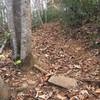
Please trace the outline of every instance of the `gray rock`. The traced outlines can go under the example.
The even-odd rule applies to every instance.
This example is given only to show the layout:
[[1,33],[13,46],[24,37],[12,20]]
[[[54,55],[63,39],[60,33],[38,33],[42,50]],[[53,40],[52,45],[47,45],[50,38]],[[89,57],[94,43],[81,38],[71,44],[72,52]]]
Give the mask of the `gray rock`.
[[54,75],[49,78],[48,82],[52,83],[53,84],[64,88],[71,89],[76,88],[78,86],[77,81],[76,79],[64,76],[65,75],[62,74],[58,75]]

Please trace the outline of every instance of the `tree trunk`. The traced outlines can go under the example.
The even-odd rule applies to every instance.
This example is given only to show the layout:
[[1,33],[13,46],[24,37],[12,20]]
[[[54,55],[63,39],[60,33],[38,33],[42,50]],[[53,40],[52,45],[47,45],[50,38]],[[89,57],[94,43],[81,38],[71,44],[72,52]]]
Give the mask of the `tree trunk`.
[[6,0],[7,9],[8,15],[7,13],[8,22],[8,26],[11,33],[11,37],[13,50],[13,58],[15,59],[19,58],[18,59],[24,60],[31,52],[31,11],[30,0]]
[[13,16],[14,18],[13,11],[13,0],[8,0],[10,1],[6,0],[7,13],[7,17],[8,27],[11,33],[11,38],[13,50],[13,59],[17,58],[18,54],[17,53],[17,47],[16,36],[14,23],[14,19]]
[[29,53],[30,55],[31,51],[31,40],[30,42],[31,38],[31,11],[30,0],[21,0],[21,58],[23,61],[26,57],[26,55],[27,57]]

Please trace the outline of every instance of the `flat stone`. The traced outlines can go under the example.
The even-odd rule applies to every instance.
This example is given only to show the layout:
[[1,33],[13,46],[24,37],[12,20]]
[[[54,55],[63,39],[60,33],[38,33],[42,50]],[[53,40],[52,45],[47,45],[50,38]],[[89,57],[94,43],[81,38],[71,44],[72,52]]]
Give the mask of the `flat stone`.
[[78,86],[77,81],[76,79],[64,76],[65,75],[62,74],[58,75],[54,75],[49,78],[48,82],[61,87],[69,89],[76,88]]

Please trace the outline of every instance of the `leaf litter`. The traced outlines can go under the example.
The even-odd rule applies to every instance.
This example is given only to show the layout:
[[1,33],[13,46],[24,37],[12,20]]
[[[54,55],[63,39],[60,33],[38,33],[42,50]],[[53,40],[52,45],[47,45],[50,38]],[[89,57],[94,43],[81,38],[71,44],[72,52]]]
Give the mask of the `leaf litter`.
[[[16,68],[16,67],[11,59],[11,50],[7,49],[3,53],[0,57],[0,74],[3,79],[4,79],[5,83],[9,85],[11,94],[11,100],[99,100],[100,98],[100,70],[100,56],[95,55],[93,52],[94,48],[93,50],[86,49],[87,45],[85,39],[78,38],[76,39],[71,38],[70,36],[66,38],[66,31],[63,30],[59,22],[55,22],[57,23],[51,23],[45,24],[42,26],[33,31],[32,38],[32,53],[38,57],[41,63],[41,66],[48,74],[45,75],[38,70],[33,67],[33,68],[29,70],[24,72],[20,69]],[[48,80],[51,75],[59,75],[62,74],[65,76],[78,80],[78,87],[76,88],[64,88],[48,83]],[[82,32],[84,28],[85,32],[87,28],[82,27]],[[98,46],[97,50],[99,51],[100,49]],[[90,31],[89,29],[86,31]]]

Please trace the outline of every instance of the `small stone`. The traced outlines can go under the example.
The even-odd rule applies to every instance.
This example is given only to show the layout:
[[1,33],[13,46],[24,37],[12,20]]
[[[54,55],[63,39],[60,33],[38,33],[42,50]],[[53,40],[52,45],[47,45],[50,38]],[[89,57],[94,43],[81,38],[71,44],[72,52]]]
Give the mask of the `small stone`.
[[49,80],[47,81],[55,85],[65,88],[69,89],[76,88],[78,86],[77,81],[76,79],[64,76],[65,75],[61,74],[59,75],[55,75],[51,76]]

